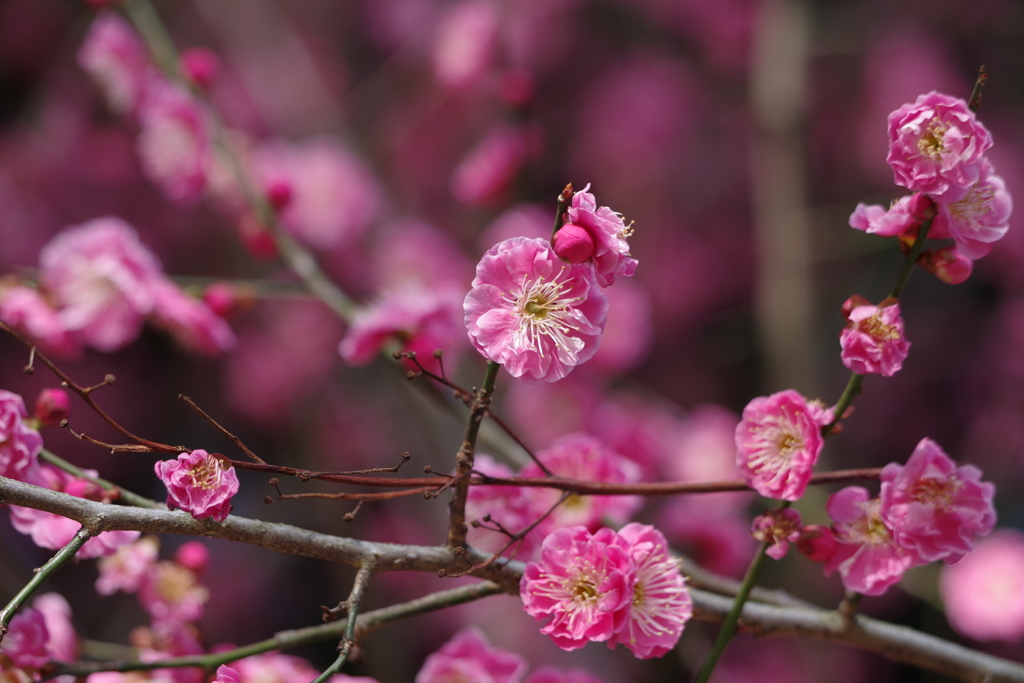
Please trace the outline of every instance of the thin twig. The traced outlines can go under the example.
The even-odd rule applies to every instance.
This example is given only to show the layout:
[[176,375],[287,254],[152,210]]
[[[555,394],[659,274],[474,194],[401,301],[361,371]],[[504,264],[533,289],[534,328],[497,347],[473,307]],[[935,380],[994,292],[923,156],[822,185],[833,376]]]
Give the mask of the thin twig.
[[199,407],[192,399],[182,394],[178,394],[178,398],[183,401],[210,423],[232,442],[235,446],[241,450],[255,462],[262,464],[267,464],[265,461],[253,452],[242,442],[240,438],[230,432]]

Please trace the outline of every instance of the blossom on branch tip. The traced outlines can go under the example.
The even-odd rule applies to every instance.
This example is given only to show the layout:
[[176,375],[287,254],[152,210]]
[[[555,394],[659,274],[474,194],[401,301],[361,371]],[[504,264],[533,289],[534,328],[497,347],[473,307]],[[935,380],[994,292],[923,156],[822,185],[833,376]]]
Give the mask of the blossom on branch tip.
[[595,285],[593,269],[588,265],[567,265],[560,260],[545,240],[519,237],[507,240],[492,247],[479,262],[471,290],[464,301],[465,321],[471,342],[485,358],[503,365],[510,374],[528,383],[554,382],[567,375],[573,367],[589,359],[595,353],[606,321],[607,300]]
[[78,65],[88,73],[101,89],[110,107],[118,114],[124,115],[133,114],[145,96],[148,82],[160,77],[150,58],[146,46],[124,18],[114,12],[101,12],[91,25],[77,56]]
[[909,352],[910,343],[906,338],[898,302],[890,299],[882,302],[881,306],[874,306],[859,296],[849,298],[843,308],[849,323],[840,334],[841,358],[847,368],[858,374],[880,374],[888,378],[900,370]]
[[438,650],[427,657],[415,679],[416,683],[518,683],[526,672],[527,664],[523,658],[512,652],[498,648],[493,648],[480,630],[474,627],[465,627]]
[[28,414],[22,397],[6,390],[0,390],[0,476],[21,480],[29,470],[36,466],[43,443],[40,433],[25,423]]
[[799,541],[802,530],[801,526],[802,522],[799,512],[791,507],[780,510],[771,510],[755,517],[751,529],[751,535],[758,541],[770,544],[765,553],[773,559],[780,560],[787,554],[790,544]]
[[828,560],[836,553],[837,543],[830,528],[821,525],[811,524],[803,527],[795,544],[800,553],[813,562],[822,562]]
[[34,416],[43,427],[56,424],[70,415],[70,397],[67,391],[57,388],[48,388],[41,391],[37,398],[34,408]]
[[938,212],[932,227],[939,234],[947,234],[956,241],[957,250],[972,261],[986,255],[992,250],[992,245],[1006,234],[1012,209],[1012,199],[1002,178],[995,175],[989,162],[982,160],[980,177],[967,191],[963,198],[953,202],[938,204]]
[[590,183],[584,189],[574,194],[566,214],[568,223],[588,232],[594,244],[593,261],[597,281],[603,288],[613,284],[617,275],[633,276],[638,262],[630,256],[627,238],[633,234],[632,228],[624,224],[622,216],[607,207],[598,207],[594,195],[588,192]]
[[[867,205],[859,203],[850,217],[849,225],[854,228],[872,234],[889,237],[902,235],[910,231],[916,232],[919,225],[925,220],[935,215],[935,204],[926,194],[917,193],[903,197],[893,202],[888,211],[880,205]],[[929,232],[930,236],[937,237],[938,233]]]
[[225,466],[219,454],[208,454],[205,450],[197,449],[189,453],[181,453],[176,460],[158,461],[155,465],[155,472],[168,489],[167,506],[172,509],[177,508],[185,510],[197,519],[211,517],[217,521],[225,521],[231,509],[230,499],[239,490],[239,482],[233,466]]
[[181,54],[179,63],[181,71],[187,79],[201,88],[208,88],[218,75],[220,71],[220,60],[216,53],[211,49],[200,47],[194,47],[184,50]]

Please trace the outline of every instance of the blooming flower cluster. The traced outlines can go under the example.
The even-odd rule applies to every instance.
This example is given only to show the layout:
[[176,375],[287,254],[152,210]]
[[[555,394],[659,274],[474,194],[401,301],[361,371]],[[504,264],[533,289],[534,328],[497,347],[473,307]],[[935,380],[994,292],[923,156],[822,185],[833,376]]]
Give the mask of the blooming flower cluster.
[[571,650],[581,648],[589,641],[607,641],[611,648],[623,643],[638,658],[661,657],[673,648],[692,612],[692,600],[676,564],[669,555],[667,543],[661,533],[651,526],[631,523],[617,532],[604,528],[593,534],[581,526],[556,530],[543,541],[540,561],[527,563],[519,589],[526,612],[539,620],[551,619],[541,630],[563,649]]
[[168,489],[167,504],[169,508],[181,508],[197,519],[212,518],[217,521],[225,521],[231,509],[230,499],[239,490],[239,482],[233,466],[225,467],[222,457],[217,454],[210,454],[200,448],[188,453],[181,453],[176,460],[158,461],[155,465],[155,472]]
[[844,304],[843,311],[849,323],[840,334],[841,358],[845,366],[857,374],[880,374],[889,378],[900,370],[908,354],[910,343],[906,338],[899,305],[895,300],[885,300],[877,307],[855,295]]

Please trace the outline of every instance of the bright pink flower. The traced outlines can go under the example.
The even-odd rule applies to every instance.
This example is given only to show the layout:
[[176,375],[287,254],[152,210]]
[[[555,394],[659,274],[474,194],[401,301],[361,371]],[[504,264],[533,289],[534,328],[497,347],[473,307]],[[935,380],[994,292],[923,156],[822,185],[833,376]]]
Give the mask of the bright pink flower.
[[63,230],[40,251],[41,281],[59,307],[58,315],[65,328],[78,334],[91,346],[102,351],[118,350],[136,338],[141,330],[145,317],[153,310],[156,284],[162,277],[160,264],[154,255],[140,242],[134,229],[118,217],[103,217]]
[[[537,453],[537,457],[554,475],[566,478],[622,484],[639,481],[640,470],[637,465],[616,452],[596,437],[580,432],[559,437],[547,448]],[[559,505],[537,528],[542,537],[554,529],[581,525],[593,532],[600,528],[605,520],[616,525],[623,524],[633,517],[643,504],[642,496],[611,496],[573,495]],[[537,488],[530,492],[535,518],[547,512],[560,498],[561,492],[554,489]],[[531,462],[521,469],[520,477],[543,477],[544,473],[536,463]]]
[[974,547],[977,537],[990,533],[997,519],[993,504],[995,485],[981,481],[981,470],[971,465],[957,466],[936,442],[924,437],[904,466],[890,462],[881,473],[881,514],[888,526],[894,530],[896,541],[921,564],[942,559],[949,563],[955,562]]
[[240,676],[236,670],[226,665],[221,665],[216,672],[214,683],[241,683]]
[[468,627],[461,630],[436,652],[428,656],[415,679],[415,683],[519,683],[527,668],[527,663],[523,658],[509,651],[492,647],[482,632],[474,627]]
[[38,455],[44,444],[39,432],[25,424],[28,414],[22,397],[6,390],[0,390],[0,476],[16,479],[23,479],[27,472],[34,467],[38,461]]
[[967,258],[976,259],[986,255],[992,250],[992,244],[1002,238],[1009,228],[1009,221],[1012,210],[1012,199],[1002,178],[994,174],[990,163],[983,159],[981,163],[981,176],[967,191],[966,196],[955,202],[938,204],[938,213],[932,225],[933,230],[948,233],[956,242],[957,250]]
[[494,203],[503,197],[523,164],[530,154],[532,144],[530,131],[499,124],[486,133],[482,140],[474,147],[452,172],[450,183],[452,194],[458,201],[471,205],[486,205]]
[[144,607],[155,622],[193,622],[201,618],[204,611],[204,604],[209,600],[209,591],[199,583],[198,577],[189,569],[175,562],[161,561],[151,565],[147,574],[141,583],[138,593],[139,602]]
[[859,297],[849,299],[851,309],[846,317],[850,322],[840,334],[841,358],[847,368],[858,374],[880,374],[888,378],[899,371],[909,352],[910,342],[906,339],[899,304],[891,300],[884,306],[860,305]]
[[16,285],[0,290],[0,320],[19,329],[42,347],[47,352],[66,357],[75,357],[80,351],[79,346],[65,327],[56,310],[43,296],[38,290],[24,285]]
[[861,487],[850,486],[842,489],[830,497],[826,505],[826,511],[834,521],[833,534],[838,547],[835,554],[825,562],[824,569],[826,576],[839,569],[845,589],[867,595],[879,595],[900,580],[905,570],[914,565],[913,557],[899,546],[892,530],[886,523],[881,514],[882,502],[878,498],[870,499],[867,490]]
[[799,512],[791,507],[781,510],[772,510],[757,516],[753,521],[751,529],[751,535],[760,542],[766,542],[771,544],[765,551],[768,556],[780,561],[787,553],[790,543],[795,543],[801,538],[801,518]]
[[220,71],[220,59],[214,51],[204,47],[193,47],[183,51],[180,57],[180,68],[186,78],[201,88],[208,88],[217,77]]
[[466,324],[471,342],[488,359],[502,364],[511,375],[529,383],[552,382],[560,379],[595,353],[606,321],[607,300],[594,285],[593,269],[586,265],[565,265],[554,253],[547,242],[541,239],[514,238],[495,245],[482,258],[464,304]]
[[[921,194],[906,195],[893,202],[888,210],[879,205],[866,205],[860,202],[850,217],[849,224],[853,228],[882,236],[899,236],[911,230],[916,231],[921,222],[927,218],[935,215],[934,203],[927,195]],[[934,221],[928,235],[935,238],[940,238],[941,232],[935,228]]]
[[160,280],[155,287],[155,299],[151,319],[154,325],[167,331],[186,349],[212,356],[231,350],[236,346],[237,340],[230,326],[203,301],[190,296],[174,283],[169,280]]
[[167,505],[172,509],[177,508],[185,510],[197,519],[211,517],[217,521],[224,521],[230,512],[231,506],[230,499],[239,490],[239,482],[233,467],[229,465],[225,468],[220,456],[198,448],[190,453],[181,453],[176,460],[158,461],[155,465],[155,472],[168,489]]
[[939,588],[949,624],[961,634],[977,640],[1016,642],[1024,637],[1024,533],[1011,529],[1002,529],[978,543],[977,548],[955,564],[943,567],[939,579]]
[[579,264],[588,261],[593,255],[595,248],[594,240],[586,229],[572,224],[565,224],[557,231],[552,239],[552,247],[559,257],[573,264]]
[[154,536],[146,536],[133,543],[119,548],[116,553],[100,559],[97,565],[100,575],[95,584],[96,591],[101,595],[110,595],[120,590],[126,593],[135,593],[148,575],[150,568],[157,561],[159,553],[159,540]]
[[677,564],[671,557],[665,537],[652,526],[632,523],[619,530],[618,536],[626,545],[632,561],[633,594],[627,624],[608,641],[609,649],[622,643],[641,659],[664,656],[675,647],[686,623],[692,615],[693,603]]
[[137,148],[142,169],[148,178],[161,189],[170,200],[189,205],[199,199],[205,186],[208,173],[213,161],[212,130],[208,112],[185,88],[165,80],[160,80],[150,85],[146,98],[139,110],[140,131],[137,140]]
[[71,620],[71,609],[67,600],[60,594],[51,592],[40,595],[33,600],[33,608],[40,613],[44,618],[48,634],[47,649],[51,660],[66,662],[75,662],[78,658],[79,651],[77,634]]
[[42,390],[37,398],[34,409],[34,416],[43,427],[56,424],[70,415],[70,395],[63,389],[51,388]]
[[77,57],[79,66],[91,76],[103,92],[111,109],[122,115],[133,114],[144,97],[148,82],[159,76],[151,62],[148,51],[142,41],[128,23],[115,12],[102,12],[94,19]]
[[979,121],[963,100],[933,91],[920,97],[912,104],[906,104],[888,116],[889,148],[887,161],[893,169],[896,183],[912,190],[926,193],[947,202],[960,200],[979,179],[979,166],[983,154],[992,144],[991,134]]
[[744,409],[742,419],[736,428],[737,464],[746,482],[760,494],[772,498],[791,501],[799,499],[803,494],[823,445],[820,429],[823,424],[821,413],[809,407],[808,402],[795,390],[786,390],[767,397],[754,398]]
[[[516,486],[501,486],[487,485],[470,487],[466,504],[466,518],[471,521],[481,521],[487,528],[475,528],[471,526],[468,531],[468,541],[472,546],[488,552],[496,552],[506,545],[508,537],[492,529],[498,524],[510,533],[517,533],[535,521],[540,513],[535,514],[528,488]],[[474,462],[474,470],[488,476],[499,478],[507,478],[515,476],[511,469],[503,464],[496,462],[487,454],[476,454]],[[518,559],[530,559],[544,534],[540,530],[535,529],[519,543],[517,554]],[[490,515],[490,522],[482,522],[485,515]]]
[[37,670],[46,664],[51,658],[47,646],[49,635],[44,615],[36,609],[28,608],[23,608],[14,617],[10,623],[8,631],[0,645],[0,652],[12,661],[15,667],[23,669]]
[[489,0],[468,0],[453,6],[437,28],[432,62],[435,75],[442,84],[452,88],[463,88],[472,86],[481,80],[489,69],[496,42],[499,19],[499,6]]
[[593,535],[583,526],[555,530],[547,536],[542,544],[540,561],[527,563],[520,586],[525,611],[538,620],[552,619],[540,632],[549,635],[561,649],[570,650],[581,648],[589,641],[607,641],[627,625],[633,600],[633,579],[632,559],[624,544],[614,531],[604,527]]
[[529,675],[524,683],[606,683],[586,670],[576,668],[569,670],[558,669],[550,666],[544,666],[534,671]]
[[588,192],[590,184],[573,195],[570,207],[567,212],[567,222],[588,231],[595,245],[593,260],[598,283],[603,287],[613,284],[617,275],[633,276],[638,262],[629,255],[629,246],[626,240],[634,231],[623,223],[622,216],[607,207],[598,207],[594,195]]
[[959,252],[956,246],[948,246],[934,251],[926,250],[919,257],[917,263],[927,271],[936,276],[939,280],[948,284],[960,284],[969,278],[973,269],[973,262]]
[[202,576],[205,572],[209,563],[209,551],[204,543],[197,541],[189,541],[180,546],[175,553],[174,561],[192,571],[198,576]]
[[836,553],[837,543],[830,528],[814,524],[803,526],[799,537],[795,542],[798,550],[811,561],[820,562],[828,560]]

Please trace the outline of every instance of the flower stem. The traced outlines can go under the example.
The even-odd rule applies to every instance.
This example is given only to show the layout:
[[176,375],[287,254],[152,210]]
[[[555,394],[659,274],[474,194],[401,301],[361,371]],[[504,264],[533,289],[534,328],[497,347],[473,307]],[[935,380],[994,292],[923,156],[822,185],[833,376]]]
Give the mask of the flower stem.
[[834,409],[834,418],[830,423],[821,428],[822,437],[828,437],[851,404],[853,400],[861,391],[861,387],[863,379],[863,375],[852,373],[847,385]]
[[96,484],[105,490],[117,494],[118,499],[135,506],[152,509],[160,507],[157,502],[131,492],[116,485],[107,480],[89,475],[87,472],[43,448],[39,455],[41,459],[77,477]]
[[890,293],[889,298],[898,299],[904,288],[908,280],[925,241],[929,230],[934,219],[930,218],[923,221],[919,228],[917,236],[911,248],[907,254],[900,272],[896,283]]

